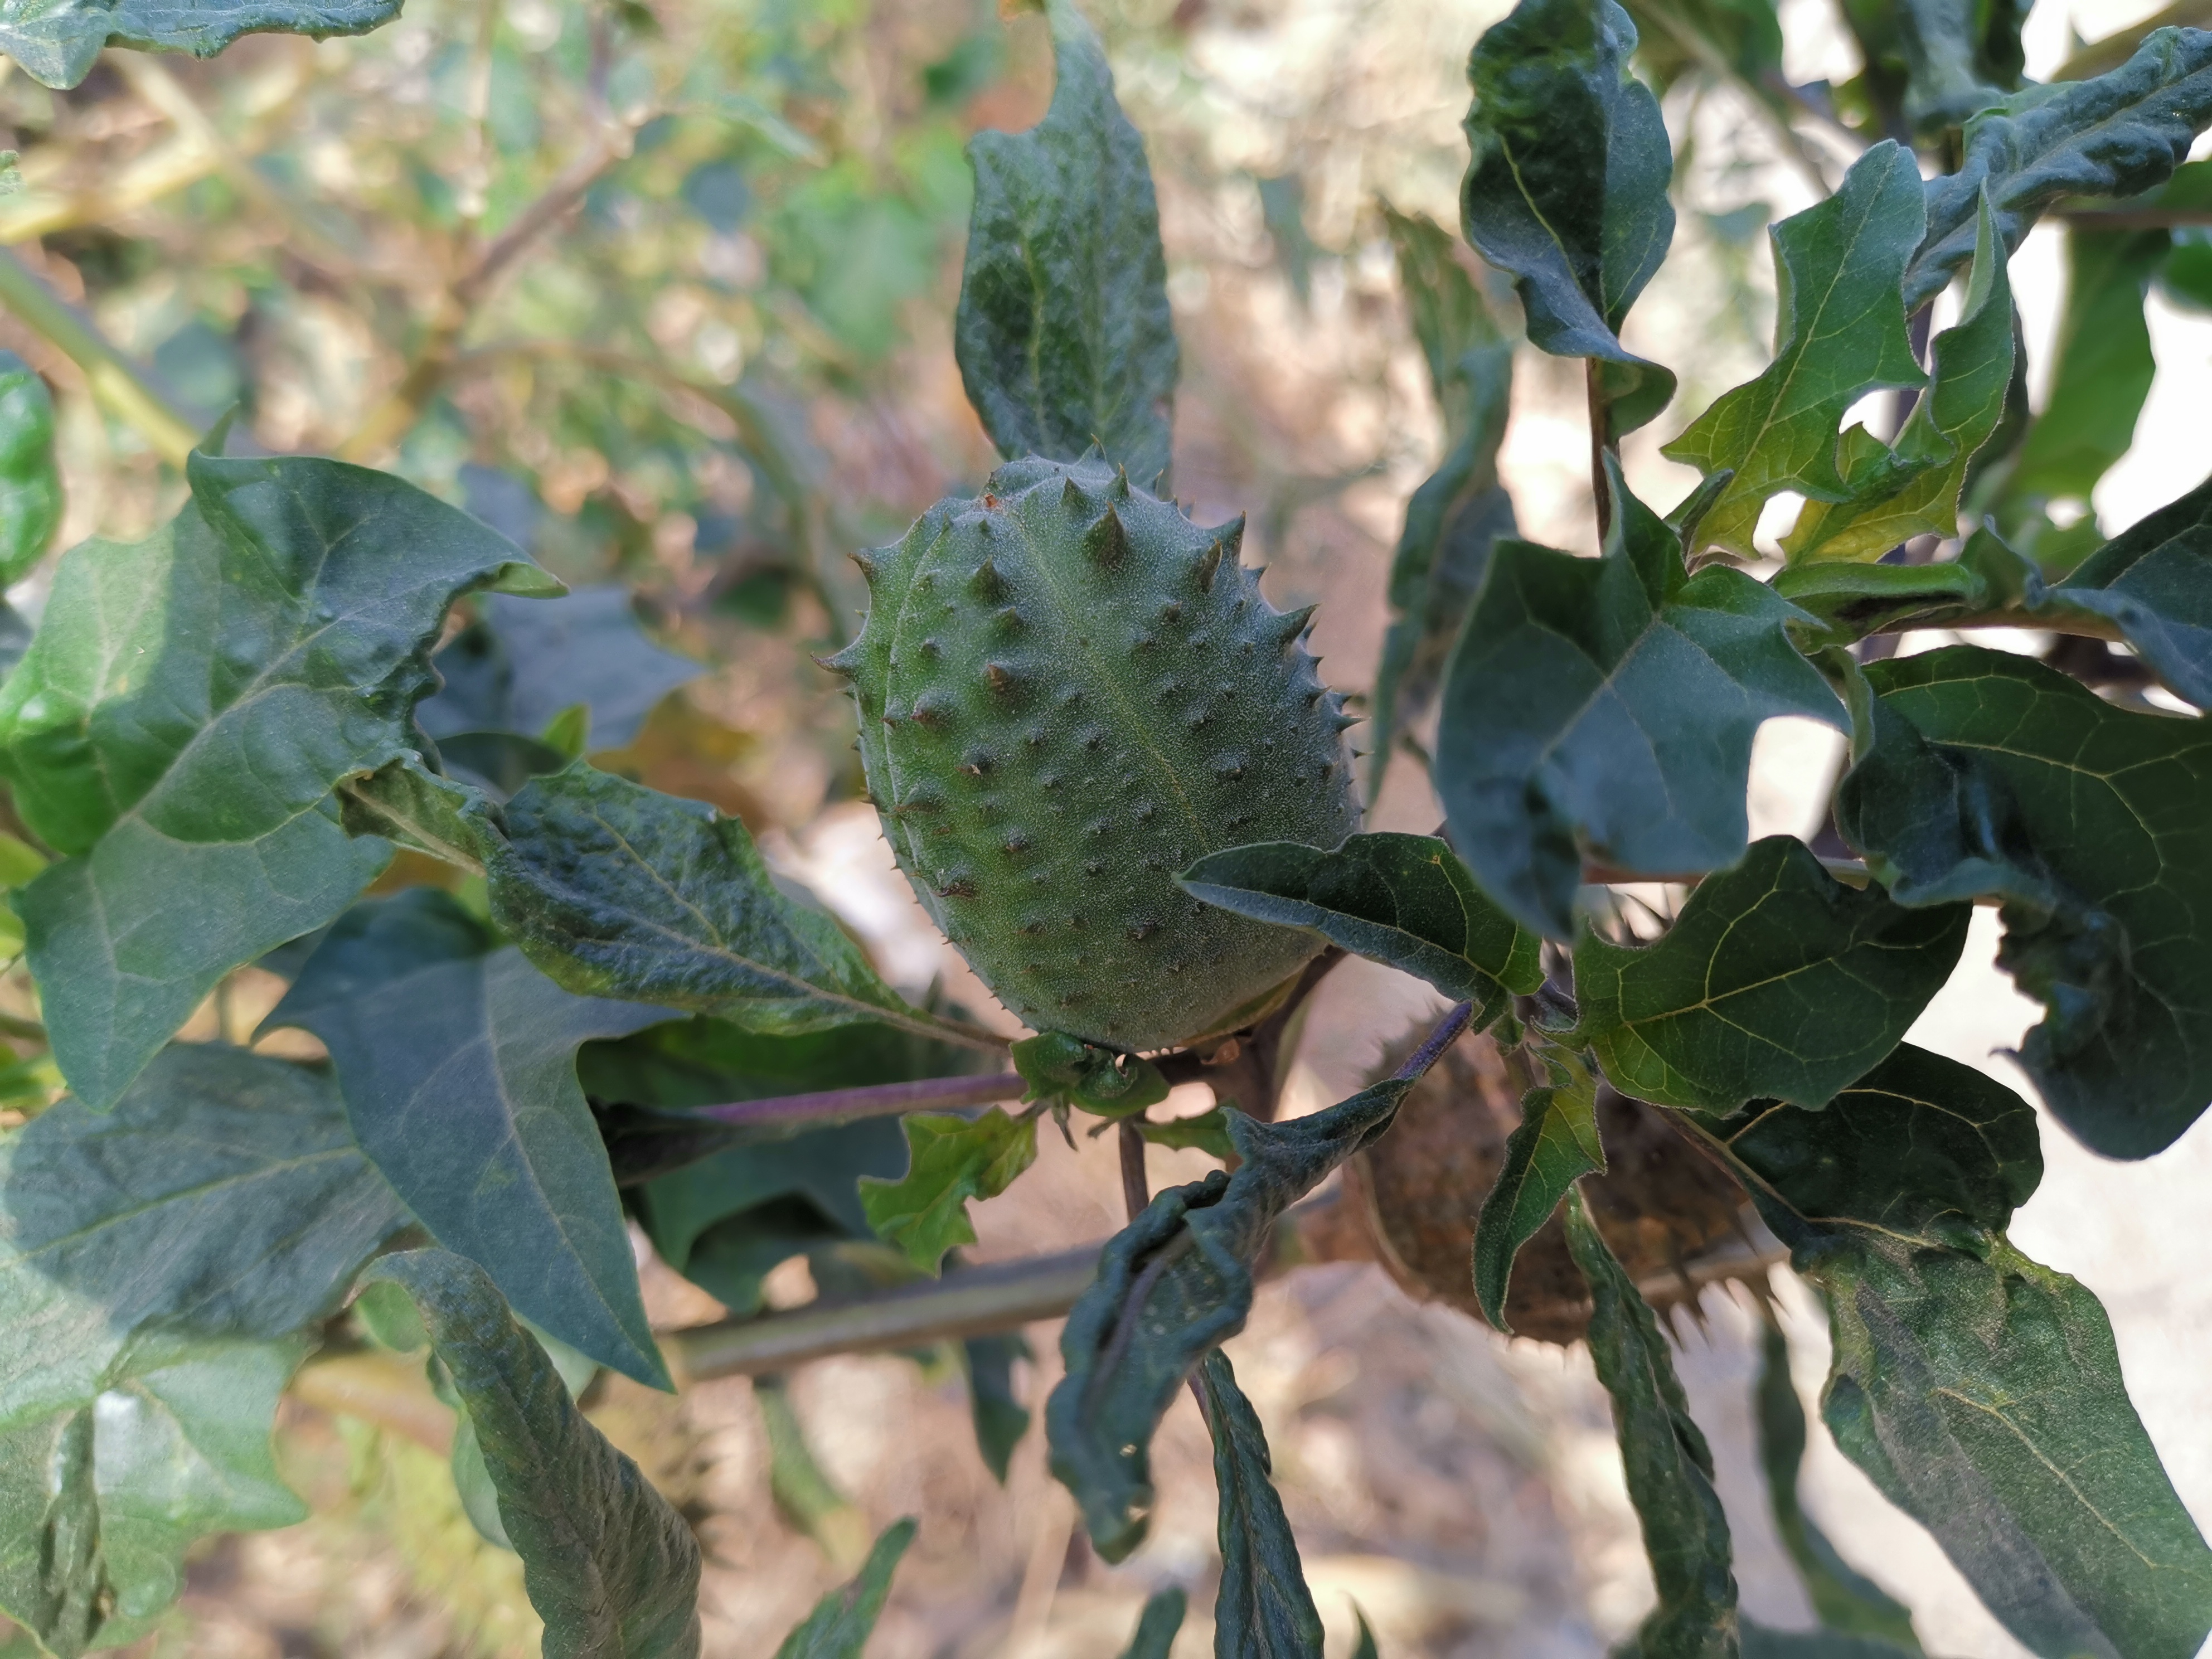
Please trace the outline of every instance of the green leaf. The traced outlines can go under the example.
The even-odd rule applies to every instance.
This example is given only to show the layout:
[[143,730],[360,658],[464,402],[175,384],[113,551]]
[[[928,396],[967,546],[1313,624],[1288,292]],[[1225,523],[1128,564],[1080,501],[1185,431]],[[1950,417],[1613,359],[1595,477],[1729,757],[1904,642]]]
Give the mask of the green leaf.
[[877,1234],[900,1248],[917,1267],[934,1274],[946,1250],[976,1239],[967,1214],[966,1200],[998,1196],[1034,1161],[1036,1147],[1036,1119],[1030,1115],[1012,1116],[995,1106],[973,1119],[951,1114],[914,1114],[903,1119],[910,1162],[905,1177],[895,1182],[868,1177],[860,1182],[860,1200]]
[[1196,1376],[1212,1437],[1218,1498],[1217,1540],[1223,1563],[1215,1611],[1217,1659],[1322,1659],[1323,1631],[1303,1571],[1292,1530],[1272,1481],[1272,1462],[1259,1418],[1236,1382],[1229,1358],[1217,1350],[1206,1355]]
[[203,0],[184,7],[160,3],[158,0],[121,0],[112,4],[86,3],[86,0],[8,0],[0,6],[0,52],[17,62],[32,78],[50,88],[74,88],[84,79],[103,46],[110,43],[152,50],[187,52],[198,58],[213,58],[245,33],[269,32],[308,34],[319,38],[366,33],[398,15],[399,0]]
[[1736,1653],[1738,1617],[1729,1526],[1713,1485],[1713,1464],[1709,1447],[1692,1417],[1655,1316],[1593,1223],[1578,1191],[1570,1190],[1565,1210],[1567,1243],[1594,1298],[1588,1340],[1597,1376],[1610,1397],[1630,1496],[1638,1518],[1658,1596],[1658,1604],[1634,1638],[1639,1659],[1723,1659]]
[[764,1035],[793,1035],[868,1020],[941,1037],[953,1030],[945,1021],[910,1010],[878,975],[862,950],[827,913],[792,896],[773,880],[744,826],[704,804],[663,794],[580,763],[534,780],[497,811],[478,792],[434,775],[411,759],[392,765],[348,790],[346,825],[353,834],[382,836],[449,860],[484,867],[494,923],[556,983],[580,995],[611,996],[714,1016]]
[[1931,385],[1916,404],[1892,448],[1857,425],[1844,432],[1842,445],[1848,497],[1837,504],[1809,500],[1782,545],[1791,560],[1872,560],[1916,535],[1954,536],[1958,532],[1957,507],[1969,463],[1996,429],[2003,413],[2014,359],[2013,306],[2006,264],[1990,208],[1984,202],[1975,258],[1958,323],[1933,340]]
[[1446,673],[1435,773],[1454,844],[1484,890],[1522,926],[1559,939],[1571,936],[1574,901],[1585,858],[1635,874],[1672,877],[1726,867],[1741,856],[1747,838],[1747,794],[1753,737],[1763,720],[1791,714],[1842,724],[1835,695],[1790,642],[1785,629],[1805,617],[1765,585],[1722,565],[1686,574],[1680,536],[1630,495],[1608,462],[1614,510],[1603,558],[1593,561],[1519,542],[1501,542]]
[[2025,571],[2029,608],[2039,614],[2100,617],[2117,625],[2128,643],[2172,691],[2201,708],[2212,708],[2212,481],[2209,481],[2107,542],[2056,586],[2045,586],[2032,567]]
[[642,1304],[634,1255],[608,1158],[575,1073],[575,1048],[588,1039],[617,1037],[669,1018],[650,1005],[575,997],[556,985],[510,946],[502,950],[454,899],[438,889],[419,888],[349,910],[330,931],[268,1023],[310,1030],[329,1048],[356,1141],[439,1243],[483,1267],[517,1312],[603,1363],[652,1386],[671,1386]]
[[1120,1659],[1170,1659],[1171,1645],[1187,1615],[1188,1595],[1180,1586],[1173,1586],[1153,1594],[1147,1599],[1129,1644],[1123,1651]]
[[37,638],[0,691],[0,765],[26,825],[66,857],[15,896],[58,1065],[85,1103],[104,1109],[226,973],[331,921],[384,866],[390,849],[344,836],[329,800],[334,785],[410,751],[410,709],[434,684],[427,654],[455,597],[492,583],[546,585],[551,580],[489,529],[398,479],[336,462],[301,459],[223,459],[196,451],[185,467],[192,499],[173,524],[143,544],[88,543],[63,557]]
[[1904,112],[1917,131],[1940,133],[1947,127],[1955,127],[2019,85],[2023,60],[2019,34],[2027,10],[2027,0],[1900,0],[1895,7],[1898,38],[1908,72]]
[[1440,838],[1393,833],[1355,834],[1333,852],[1281,842],[1230,848],[1205,856],[1178,877],[1179,885],[1208,903],[1255,920],[1314,932],[1337,945],[1424,979],[1449,998],[1477,1004],[1474,1024],[1485,1028],[1505,1011],[1510,995],[1532,994],[1542,981],[1538,939],[1504,915],[1482,892],[1449,845]]
[[1522,1121],[1508,1139],[1497,1176],[1477,1218],[1473,1246],[1473,1284],[1486,1319],[1499,1331],[1512,1332],[1506,1316],[1509,1281],[1518,1250],[1545,1224],[1579,1176],[1606,1170],[1606,1160],[1596,1120],[1596,1078],[1583,1056],[1566,1048],[1544,1043],[1534,1051],[1545,1062],[1550,1082],[1528,1091],[1522,1102]]
[[295,1334],[334,1308],[360,1263],[406,1219],[404,1210],[350,1140],[334,1087],[314,1072],[225,1047],[168,1048],[106,1115],[67,1100],[0,1140],[0,1607],[63,1657],[136,1639],[177,1595],[185,1548],[208,1533],[289,1524],[305,1513],[276,1475],[268,1446],[277,1396],[305,1350]]
[[1846,409],[1870,391],[1921,386],[1925,379],[1911,350],[1899,289],[1904,269],[1924,229],[1923,186],[1912,152],[1887,139],[1858,158],[1833,197],[1774,226],[1771,232],[1779,291],[1775,360],[1759,377],[1724,394],[1662,453],[1713,476],[1731,473],[1692,540],[1692,550],[1715,545],[1739,556],[1754,557],[1753,532],[1765,503],[1777,493],[1792,489],[1815,501],[1845,502],[1854,492],[1838,467],[1838,426]]
[[1146,1121],[1138,1123],[1139,1133],[1147,1143],[1173,1149],[1197,1149],[1226,1163],[1237,1156],[1229,1132],[1227,1111],[1218,1105],[1194,1115],[1164,1121]]
[[2045,409],[2033,422],[2007,476],[1997,510],[2001,521],[2009,521],[2028,508],[2059,499],[2087,503],[2095,485],[2129,448],[2156,371],[2144,309],[2149,285],[2169,247],[2166,231],[2101,231],[2068,227],[2068,290],[2053,349],[2053,367]]
[[1806,649],[1851,643],[1873,633],[1899,629],[1909,621],[1936,618],[1946,613],[1974,612],[1991,608],[1993,598],[1982,572],[1966,558],[1920,565],[1889,565],[1819,558],[1785,567],[1772,578],[1772,590],[1818,621],[1819,628],[1801,627],[1798,635]]
[[1890,1053],[1949,975],[1962,950],[1971,912],[1964,904],[1914,910],[1893,902],[1878,889],[1854,890],[1831,878],[1803,843],[1790,836],[1771,836],[1755,843],[1740,865],[1698,885],[1671,929],[1649,946],[1620,947],[1589,933],[1576,948],[1576,981],[1583,1034],[1613,1084],[1626,1094],[1661,1105],[1729,1112],[1749,1099],[1771,1097],[1817,1109]]
[[1920,1654],[1909,1611],[1844,1561],[1819,1527],[1805,1514],[1799,1499],[1799,1477],[1807,1442],[1807,1422],[1791,1376],[1789,1346],[1779,1325],[1770,1317],[1764,1328],[1761,1369],[1754,1395],[1758,1448],[1778,1532],[1827,1635],[1834,1632],[1878,1639],[1902,1653]]
[[547,604],[493,594],[477,603],[478,618],[441,648],[434,660],[444,685],[416,709],[421,728],[440,744],[466,732],[506,732],[537,738],[566,712],[580,705],[586,711],[591,748],[619,749],[633,742],[647,715],[665,695],[704,672],[700,665],[659,647],[641,629],[626,587],[611,586],[578,589]]
[[1020,1404],[1012,1389],[1012,1366],[1014,1359],[1033,1358],[1026,1340],[1018,1333],[968,1338],[961,1344],[969,1383],[972,1418],[981,1456],[1002,1486],[1007,1480],[1012,1454],[1027,1431],[1032,1414]]
[[29,574],[44,556],[59,523],[63,507],[62,489],[54,456],[54,409],[46,381],[13,353],[0,351],[0,587],[11,586]]
[[1454,253],[1454,239],[1425,217],[1402,216],[1385,204],[1384,216],[1396,249],[1400,280],[1443,418],[1447,451],[1437,471],[1413,493],[1393,558],[1386,596],[1392,612],[1374,682],[1369,801],[1378,793],[1399,733],[1420,717],[1433,700],[1450,645],[1480,586],[1495,540],[1516,533],[1511,502],[1498,479],[1497,454],[1506,431],[1514,344],[1501,334],[1474,281]]
[[497,1498],[500,1520],[523,1562],[526,1590],[544,1624],[545,1658],[697,1659],[702,1638],[696,1607],[701,1554],[686,1522],[647,1482],[642,1473],[578,1412],[546,1351],[513,1320],[490,1279],[475,1265],[447,1251],[425,1249],[381,1258],[368,1270],[369,1281],[396,1281],[412,1297],[471,1424]]
[[807,1619],[790,1632],[776,1651],[775,1659],[859,1659],[878,1619],[897,1564],[915,1535],[917,1522],[909,1518],[896,1522],[879,1535],[856,1577],[823,1598]]
[[1355,1602],[1353,1607],[1357,1622],[1357,1638],[1352,1659],[1379,1659],[1378,1649],[1373,1632],[1363,1609]]
[[1923,1651],[1917,1644],[1905,1648],[1878,1638],[1846,1634],[1827,1630],[1784,1631],[1765,1626],[1747,1619],[1742,1621],[1740,1659],[1917,1659]]
[[1462,226],[1468,240],[1488,262],[1512,274],[1525,311],[1528,341],[1548,354],[1594,359],[1614,436],[1648,422],[1674,395],[1674,374],[1626,352],[1617,337],[1628,310],[1663,259],[1675,222],[1668,192],[1674,162],[1657,100],[1629,69],[1638,33],[1626,13],[1611,0],[1524,0],[1477,41],[1468,67],[1474,99],[1464,124],[1472,154],[1462,192]]
[[1436,1058],[1464,1030],[1469,1010],[1462,1004],[1393,1076],[1317,1114],[1284,1122],[1265,1124],[1233,1111],[1225,1115],[1241,1162],[1235,1171],[1163,1192],[1103,1249],[1095,1281],[1070,1313],[1060,1337],[1066,1374],[1048,1401],[1046,1418],[1053,1472],[1074,1493],[1099,1553],[1109,1561],[1121,1561],[1144,1539],[1152,1494],[1148,1475],[1150,1437],[1195,1362],[1243,1327],[1253,1298],[1252,1266],[1278,1218],[1346,1158],[1387,1132],[1401,1100]]
[[2033,1110],[2017,1094],[1978,1071],[1909,1044],[1903,1044],[1819,1112],[1768,1100],[1703,1121],[1753,1189],[1787,1193],[1792,1206],[1817,1223],[1839,1217],[1899,1235],[1971,1248],[1982,1235],[2001,1230],[2039,1184],[2044,1168]]
[[1062,1032],[1047,1032],[1012,1043],[1010,1055],[1027,1086],[1026,1101],[1053,1100],[1114,1119],[1134,1115],[1166,1099],[1170,1089],[1158,1068],[1148,1060],[1098,1048]]
[[118,1364],[94,1396],[70,1407],[0,1427],[0,1610],[30,1631],[57,1659],[125,1644],[155,1628],[184,1586],[185,1553],[197,1540],[212,1534],[291,1526],[309,1514],[277,1472],[270,1442],[280,1396],[307,1346],[297,1338],[254,1342],[161,1334]]
[[2002,898],[2006,936],[1998,963],[2051,1011],[2024,1043],[2020,1060],[2055,1114],[2082,1142],[2109,1157],[2146,1158],[2171,1144],[2212,1101],[2212,969],[2201,946],[2212,910],[2212,736],[2204,721],[2124,711],[2033,659],[1963,646],[1868,665],[1853,765],[1838,795],[1838,825],[1901,903],[1932,906],[1982,896]]
[[1170,410],[1179,367],[1155,195],[1140,137],[1119,108],[1101,41],[1071,0],[1048,4],[1058,83],[1045,119],[1026,134],[978,133],[968,147],[976,188],[954,341],[966,392],[1002,455],[1077,459],[1094,444],[1147,487],[1170,465]]
[[1904,1051],[1863,1093],[1846,1093],[1820,1114],[1795,1114],[1759,1149],[1736,1139],[1711,1139],[1830,1306],[1836,1353],[1823,1413],[1840,1447],[1900,1507],[1929,1529],[2001,1622],[2033,1650],[2062,1659],[2083,1652],[2192,1656],[2212,1624],[2212,1560],[2127,1400],[2105,1312],[2082,1286],[2020,1255],[1995,1229],[2033,1185],[2033,1130],[2026,1106],[1962,1066]]
[[2187,155],[2195,136],[2212,117],[2212,32],[2162,27],[2153,33],[2124,66],[2094,79],[2027,88],[1968,121],[1960,168],[1927,185],[1926,231],[1903,278],[1904,304],[1913,310],[1934,297],[1975,251],[1978,202],[1986,188],[2007,253],[2015,250],[2041,214],[2063,197],[2136,197],[2163,185]]

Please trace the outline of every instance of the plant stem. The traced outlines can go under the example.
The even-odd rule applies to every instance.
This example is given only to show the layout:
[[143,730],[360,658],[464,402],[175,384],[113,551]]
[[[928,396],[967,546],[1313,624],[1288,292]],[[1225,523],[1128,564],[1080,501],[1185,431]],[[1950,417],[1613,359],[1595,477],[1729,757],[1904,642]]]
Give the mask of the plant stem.
[[872,1117],[932,1109],[956,1109],[1018,1098],[1026,1090],[1025,1081],[1012,1072],[983,1076],[965,1076],[891,1083],[760,1099],[690,1109],[684,1115],[729,1124],[769,1127],[823,1127]]
[[83,373],[97,403],[137,431],[163,459],[180,468],[198,441],[202,428],[173,408],[137,368],[80,313],[60,300],[13,252],[0,248],[0,303],[73,361]]
[[1092,1280],[1102,1241],[1055,1255],[970,1268],[850,1301],[677,1331],[661,1337],[662,1350],[678,1381],[696,1382],[728,1376],[776,1372],[810,1360],[842,1353],[879,1352],[997,1332],[1064,1315]]
[[1133,1222],[1149,1203],[1148,1181],[1145,1160],[1145,1145],[1137,1118],[1123,1119],[1117,1126],[1121,1175],[1127,1218]]
[[1601,386],[1599,363],[1594,359],[1585,359],[1586,386],[1591,454],[1591,477],[1598,532],[1601,544],[1609,532],[1612,514],[1612,504],[1605,464],[1607,454],[1613,449],[1610,410]]

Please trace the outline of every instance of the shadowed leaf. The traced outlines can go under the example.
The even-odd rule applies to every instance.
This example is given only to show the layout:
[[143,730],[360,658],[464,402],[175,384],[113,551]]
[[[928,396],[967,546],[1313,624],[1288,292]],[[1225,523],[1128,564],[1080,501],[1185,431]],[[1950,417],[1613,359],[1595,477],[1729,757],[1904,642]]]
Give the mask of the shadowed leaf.
[[1522,1103],[1522,1118],[1507,1140],[1502,1163],[1476,1221],[1473,1249],[1473,1283],[1486,1318],[1498,1330],[1509,1332],[1507,1294],[1513,1263],[1520,1248],[1541,1229],[1579,1176],[1605,1171],[1606,1162],[1596,1120],[1596,1078],[1581,1054],[1552,1044],[1537,1048],[1552,1080],[1528,1092]]
[[1180,1586],[1160,1590],[1147,1599],[1128,1646],[1124,1650],[1120,1659],[1169,1659],[1171,1645],[1186,1617],[1188,1596]]
[[915,1534],[916,1522],[906,1518],[888,1528],[877,1540],[854,1579],[824,1596],[807,1619],[793,1629],[776,1650],[775,1659],[859,1659],[879,1614],[896,1566]]
[[1205,1356],[1197,1379],[1213,1443],[1213,1462],[1218,1495],[1217,1540],[1223,1563],[1215,1611],[1217,1659],[1322,1659],[1322,1633],[1287,1516],[1272,1481],[1272,1461],[1257,1414],[1237,1383],[1230,1360],[1218,1350]]
[[46,381],[13,353],[0,351],[0,587],[11,586],[27,576],[43,557],[59,524],[63,506],[62,489],[54,455],[54,407]]

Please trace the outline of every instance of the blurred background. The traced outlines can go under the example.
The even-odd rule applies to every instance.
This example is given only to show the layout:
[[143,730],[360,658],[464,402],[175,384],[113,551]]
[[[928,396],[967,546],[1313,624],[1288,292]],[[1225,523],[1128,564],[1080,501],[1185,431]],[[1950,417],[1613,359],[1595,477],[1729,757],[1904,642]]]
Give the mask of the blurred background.
[[[623,584],[679,687],[596,740],[601,763],[733,812],[873,946],[891,978],[988,1004],[908,896],[860,793],[844,696],[809,658],[846,636],[860,595],[848,554],[890,538],[940,494],[976,487],[994,457],[963,394],[950,345],[975,130],[1031,125],[1052,90],[1042,20],[973,0],[415,0],[400,21],[361,40],[247,40],[214,64],[112,52],[76,91],[48,92],[0,61],[0,141],[21,150],[21,190],[0,198],[0,246],[49,292],[85,313],[131,371],[85,365],[4,313],[0,337],[55,385],[69,512],[61,541],[143,536],[177,508],[185,427],[238,408],[237,446],[336,453],[395,470],[504,529],[574,585]],[[1407,498],[1442,453],[1444,434],[1400,291],[1382,204],[1455,226],[1466,52],[1505,0],[1086,0],[1156,172],[1184,370],[1176,411],[1176,491],[1204,522],[1249,513],[1246,549],[1278,607],[1321,603],[1314,641],[1338,687],[1369,685],[1387,617],[1383,582]],[[1262,1418],[1334,1655],[1350,1653],[1355,1601],[1390,1656],[1595,1656],[1635,1626],[1651,1595],[1605,1404],[1583,1353],[1501,1338],[1454,1310],[1413,1303],[1374,1266],[1340,1262],[1273,1279],[1230,1353]],[[923,1521],[870,1651],[878,1659],[1105,1659],[1121,1650],[1148,1591],[1177,1583],[1194,1592],[1178,1656],[1210,1652],[1213,1492],[1205,1433],[1186,1400],[1161,1431],[1152,1540],[1119,1568],[1091,1557],[1032,1432],[999,1483],[979,1458],[957,1366],[891,1355],[819,1362],[774,1387],[727,1380],[668,1400],[612,1378],[593,1416],[692,1516],[708,1548],[708,1652],[762,1655],[899,1515]],[[471,1529],[441,1457],[386,1423],[292,1401],[279,1448],[315,1519],[210,1549],[148,1655],[453,1659],[537,1651],[518,1563]],[[1683,375],[1676,403],[1627,446],[1631,484],[1664,505],[1692,480],[1656,453],[1716,395],[1764,365],[1775,305],[1765,228],[1838,177],[1848,152],[1692,66],[1667,91],[1680,228],[1626,341]],[[2047,1126],[2048,1176],[2013,1229],[2021,1249],[2087,1282],[2112,1312],[2133,1395],[2186,1502],[2212,1527],[2212,1449],[2199,1405],[2212,1360],[2212,1291],[2184,1269],[2212,1182],[2212,1130],[2203,1125],[2152,1164],[2105,1164]],[[1781,1271],[1775,1282],[1814,1427],[1806,1504],[1849,1559],[1913,1607],[1930,1654],[1995,1659],[2019,1655],[1929,1542],[1833,1451],[1816,1423],[1826,1334],[1808,1296]],[[1811,1622],[1754,1480],[1748,1410],[1760,1328],[1748,1294],[1722,1285],[1675,1320],[1692,1407],[1716,1443],[1748,1613],[1784,1627]],[[2158,374],[2130,449],[2075,508],[2112,533],[2197,483],[2211,463],[2212,319],[2158,291],[2146,311]],[[1499,467],[1525,536],[1595,551],[1580,368],[1523,350]],[[1037,1169],[976,1214],[981,1261],[1103,1237],[1121,1213],[1110,1146],[1045,1136]],[[1313,1110],[1351,1090],[1430,1005],[1414,981],[1354,962],[1327,983],[1291,1077],[1286,1110]],[[2002,1054],[2040,1013],[1995,971],[1985,912],[1962,970],[1911,1039],[2027,1086]],[[1761,734],[1753,833],[1813,831],[1841,739],[1784,721]],[[2155,9],[2136,0],[2043,0],[2027,22],[2030,76]],[[1782,0],[1788,80],[1842,86],[1862,67],[1830,0]],[[2013,263],[2032,361],[2046,364],[2064,293],[2059,230],[2047,227]],[[656,1322],[696,1323],[720,1309],[641,1246]],[[1428,831],[1439,817],[1416,766],[1392,769],[1373,826]],[[1059,1374],[1054,1327],[1038,1326],[1014,1389],[1033,1408]],[[1152,1150],[1154,1187],[1208,1168],[1200,1154]],[[210,1012],[198,1034],[249,1031],[264,1005]],[[772,1306],[811,1294],[797,1262],[769,1281]],[[6,1074],[21,1103],[52,1082],[32,1066]],[[9,599],[35,615],[40,577]]]

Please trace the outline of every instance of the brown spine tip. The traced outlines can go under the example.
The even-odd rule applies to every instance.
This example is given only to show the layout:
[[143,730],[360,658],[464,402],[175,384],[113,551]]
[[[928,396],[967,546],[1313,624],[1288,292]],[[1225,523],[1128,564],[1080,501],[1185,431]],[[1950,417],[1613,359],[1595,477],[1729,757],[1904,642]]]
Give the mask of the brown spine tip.
[[973,898],[978,896],[978,890],[973,879],[963,873],[944,879],[943,884],[934,887],[933,890],[939,898]]
[[814,655],[811,659],[822,669],[850,679],[857,676],[860,665],[856,642],[831,655]]
[[854,551],[849,556],[859,569],[864,580],[872,587],[878,568],[878,561],[868,552]]
[[1197,560],[1194,569],[1197,586],[1201,592],[1210,592],[1224,554],[1224,544],[1217,540],[1210,544]]
[[1128,551],[1128,542],[1126,531],[1115,508],[1110,505],[1085,534],[1083,545],[1085,554],[1097,563],[1109,569],[1119,566]]

